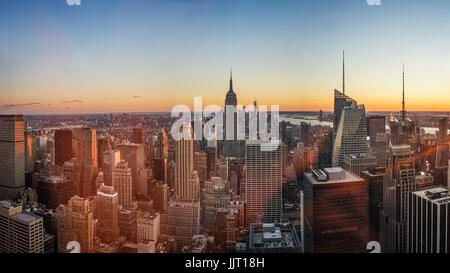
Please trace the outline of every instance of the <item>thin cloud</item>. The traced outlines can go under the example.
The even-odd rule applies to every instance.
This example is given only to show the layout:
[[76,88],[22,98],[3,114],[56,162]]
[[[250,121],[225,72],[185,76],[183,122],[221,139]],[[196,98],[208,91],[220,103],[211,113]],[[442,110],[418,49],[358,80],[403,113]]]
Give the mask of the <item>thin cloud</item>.
[[81,100],[69,100],[65,101],[60,102],[64,104],[71,103],[83,103],[83,101]]
[[33,103],[19,104],[6,104],[2,106],[5,108],[20,108],[30,106],[36,105],[40,105],[40,103],[38,102],[31,102]]

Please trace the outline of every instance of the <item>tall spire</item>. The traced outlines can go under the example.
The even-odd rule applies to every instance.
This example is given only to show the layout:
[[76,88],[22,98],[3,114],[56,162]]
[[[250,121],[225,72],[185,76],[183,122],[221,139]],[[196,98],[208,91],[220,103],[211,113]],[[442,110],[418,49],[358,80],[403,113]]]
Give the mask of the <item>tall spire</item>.
[[345,93],[345,52],[343,49],[343,84],[342,89],[344,95]]
[[232,78],[232,68],[230,68],[230,89],[228,90],[233,91]]
[[405,101],[405,77],[404,66],[404,62],[403,64],[403,72],[402,76],[403,80],[402,97],[402,111],[401,115],[402,121],[405,121],[406,119]]

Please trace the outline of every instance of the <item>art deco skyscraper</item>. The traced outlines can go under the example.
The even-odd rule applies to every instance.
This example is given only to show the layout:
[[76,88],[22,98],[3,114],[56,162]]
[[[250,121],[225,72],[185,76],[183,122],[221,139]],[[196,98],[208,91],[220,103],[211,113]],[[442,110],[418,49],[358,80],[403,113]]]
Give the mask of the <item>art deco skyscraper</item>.
[[66,221],[64,229],[65,237],[68,241],[76,241],[80,243],[81,253],[89,253],[93,249],[94,227],[94,217],[90,207],[89,199],[82,198],[75,196],[69,200],[66,212]]
[[145,167],[145,161],[144,148],[143,144],[133,144],[127,143],[125,144],[116,145],[116,149],[121,152],[120,153],[121,160],[125,160],[128,164],[129,168],[130,168],[132,173],[133,189],[133,194],[136,194],[138,190],[138,186],[139,174]]
[[407,225],[408,199],[411,192],[418,189],[418,182],[415,178],[414,160],[412,154],[411,145],[392,145],[389,150],[388,158],[388,162],[386,170],[386,179],[384,187],[383,202],[383,208],[381,225],[380,239],[383,253],[405,253],[407,250]]
[[133,200],[132,197],[132,172],[128,165],[126,161],[121,160],[116,166],[113,173],[112,177],[112,181],[114,190],[118,192],[119,198],[119,204],[125,207],[130,207]]
[[186,198],[197,199],[199,196],[199,191],[200,189],[198,176],[196,171],[193,171],[193,139],[191,129],[189,125],[189,132],[190,136],[184,136],[184,138],[175,142],[175,156],[176,170],[175,183],[176,195],[181,198]]
[[15,198],[20,190],[24,189],[25,183],[25,145],[24,140],[25,136],[24,131],[24,119],[23,115],[1,115],[0,118],[0,200]]
[[98,224],[97,225],[97,232],[100,238],[105,242],[110,243],[119,237],[118,214],[119,199],[118,194],[112,186],[107,186],[103,184],[98,188],[97,195],[96,203]]
[[264,217],[264,222],[275,223],[281,221],[282,199],[282,151],[281,142],[274,144],[268,142],[256,140],[250,140],[246,142],[245,158],[246,168],[246,197],[247,205],[246,210],[247,222],[247,226],[253,223],[260,217]]
[[63,166],[64,162],[71,160],[73,156],[72,145],[72,131],[70,130],[64,129],[66,130],[57,130],[56,129],[54,138],[55,142],[55,165],[62,166]]
[[167,174],[168,152],[168,148],[167,135],[163,128],[158,133],[157,137],[155,153],[153,161],[154,161],[154,178],[158,180],[162,181],[167,184]]

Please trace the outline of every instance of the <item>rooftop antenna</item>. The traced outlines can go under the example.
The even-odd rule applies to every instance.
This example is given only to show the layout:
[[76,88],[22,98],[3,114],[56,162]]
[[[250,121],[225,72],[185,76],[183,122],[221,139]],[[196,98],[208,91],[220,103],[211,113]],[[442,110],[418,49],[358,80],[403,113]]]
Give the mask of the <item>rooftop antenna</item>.
[[343,83],[342,89],[344,95],[345,93],[345,52],[343,49],[343,81],[342,85]]
[[406,119],[405,102],[405,77],[404,66],[404,62],[403,65],[403,72],[402,76],[403,80],[402,97],[402,111],[401,118],[402,116],[402,121],[405,121]]

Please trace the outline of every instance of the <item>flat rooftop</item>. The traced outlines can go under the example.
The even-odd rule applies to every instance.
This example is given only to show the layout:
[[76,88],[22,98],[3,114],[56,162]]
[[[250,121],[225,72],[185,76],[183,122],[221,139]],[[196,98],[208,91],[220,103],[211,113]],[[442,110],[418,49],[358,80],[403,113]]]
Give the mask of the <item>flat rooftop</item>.
[[[420,197],[438,205],[449,203],[450,203],[450,197],[448,193],[448,189],[444,187],[440,186],[436,187],[430,188],[429,189],[425,189],[413,192],[413,194],[414,194]],[[433,195],[437,197],[432,197]]]
[[[351,172],[344,170],[345,174],[345,178],[337,180],[329,179],[326,181],[319,181],[313,176],[312,172],[308,172],[303,175],[309,180],[307,181],[309,181],[314,184],[319,184],[323,185],[324,184],[343,183],[359,182],[365,180]],[[341,170],[341,168],[326,168],[326,170],[332,170],[332,172],[336,172],[337,170]]]

